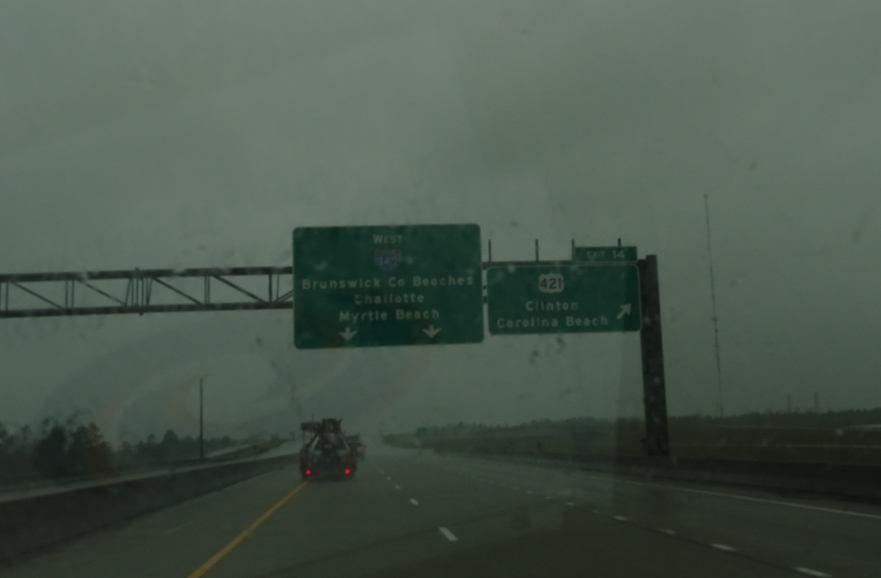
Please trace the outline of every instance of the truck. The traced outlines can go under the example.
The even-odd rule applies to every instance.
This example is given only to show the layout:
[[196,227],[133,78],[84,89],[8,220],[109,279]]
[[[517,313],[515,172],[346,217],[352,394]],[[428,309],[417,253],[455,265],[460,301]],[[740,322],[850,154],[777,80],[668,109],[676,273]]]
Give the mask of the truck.
[[301,423],[301,429],[303,433],[303,443],[299,455],[299,467],[301,475],[304,480],[318,479],[354,479],[357,469],[357,456],[355,448],[351,445],[342,430],[341,419],[333,418],[326,418],[321,420]]

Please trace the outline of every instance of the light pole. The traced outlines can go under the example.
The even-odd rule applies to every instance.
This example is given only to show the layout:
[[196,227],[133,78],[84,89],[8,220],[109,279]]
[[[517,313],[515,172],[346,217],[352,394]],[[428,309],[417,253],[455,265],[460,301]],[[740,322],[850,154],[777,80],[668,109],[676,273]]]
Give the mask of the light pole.
[[724,417],[724,406],[719,342],[718,319],[716,307],[716,301],[711,243],[708,201],[708,195],[704,194],[705,211],[707,235],[707,245],[709,256],[709,269],[711,289],[711,294],[714,330],[718,393],[719,397],[718,403],[719,417]]
[[203,417],[203,383],[204,377],[201,376],[199,386],[199,460],[204,462],[204,440]]

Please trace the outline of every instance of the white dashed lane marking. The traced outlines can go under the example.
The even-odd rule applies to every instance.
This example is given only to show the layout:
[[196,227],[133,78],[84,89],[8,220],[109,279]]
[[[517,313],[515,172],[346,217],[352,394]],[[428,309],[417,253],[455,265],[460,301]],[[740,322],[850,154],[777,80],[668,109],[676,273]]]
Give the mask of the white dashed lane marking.
[[820,571],[805,567],[795,567],[794,570],[801,573],[818,578],[832,578],[831,575]]
[[[775,505],[793,507],[838,514],[875,519],[881,518],[877,515],[859,512],[838,509],[804,505],[795,503],[764,499],[741,495],[686,488],[668,486],[670,489],[687,492],[770,504]],[[833,578],[832,575],[821,571],[806,567],[799,566],[791,568],[796,572],[816,578]],[[710,543],[709,546],[718,550],[731,553],[738,552],[735,547],[720,543]],[[451,542],[455,542],[459,539],[446,527],[440,527],[439,532]],[[679,536],[676,531],[670,528],[658,527],[657,531],[670,536]],[[620,515],[616,515],[611,517],[616,521],[629,522],[629,518]],[[495,481],[483,478],[475,479],[480,482],[495,485]],[[564,505],[575,508],[576,502],[566,501]],[[511,485],[510,490],[521,491],[520,487]],[[411,497],[410,502],[415,506],[419,503]],[[527,494],[534,495],[534,490],[524,490]],[[600,514],[600,510],[593,509],[589,510],[595,514]],[[561,494],[572,494],[570,490],[563,490]],[[555,496],[545,496],[546,499],[553,499]],[[395,487],[400,490],[400,485]]]
[[174,533],[184,527],[187,524],[183,524],[162,532],[162,535],[169,535]]
[[409,500],[412,505],[417,506],[419,505],[419,503],[416,499],[412,498],[409,499]]
[[397,490],[401,490],[401,486],[399,485],[395,485],[395,489]]
[[439,527],[439,530],[442,535],[447,538],[448,541],[453,542],[459,541],[458,539],[448,528],[444,527]]

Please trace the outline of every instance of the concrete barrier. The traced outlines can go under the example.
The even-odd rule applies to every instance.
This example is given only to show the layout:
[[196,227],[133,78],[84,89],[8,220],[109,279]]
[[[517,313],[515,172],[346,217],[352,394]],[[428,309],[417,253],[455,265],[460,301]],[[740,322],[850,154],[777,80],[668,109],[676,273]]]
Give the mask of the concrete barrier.
[[224,487],[269,471],[294,464],[295,456],[284,455],[263,459],[253,459],[144,475],[105,480],[17,497],[0,501],[0,563],[8,563],[21,556],[54,546],[89,533]]

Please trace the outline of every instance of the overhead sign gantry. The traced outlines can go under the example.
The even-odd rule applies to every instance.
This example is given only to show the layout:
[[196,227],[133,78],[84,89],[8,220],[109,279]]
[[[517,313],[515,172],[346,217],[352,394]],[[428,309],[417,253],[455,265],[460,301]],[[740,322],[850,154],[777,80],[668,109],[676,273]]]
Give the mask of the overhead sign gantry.
[[[484,339],[483,302],[487,301],[490,334],[639,332],[641,341],[647,454],[664,456],[669,454],[657,256],[651,255],[637,261],[636,247],[594,247],[574,247],[570,261],[539,262],[536,241],[536,262],[482,262],[478,225],[440,225],[355,227],[305,227],[294,230],[294,267],[261,267],[0,274],[0,318],[268,309],[290,309],[293,300],[295,345],[303,349],[405,345],[476,343]],[[187,281],[201,280],[201,292],[182,285]],[[228,296],[219,298],[211,288],[224,287]],[[487,269],[487,297],[483,297],[483,269]],[[292,280],[294,287],[288,292],[281,282]]]

